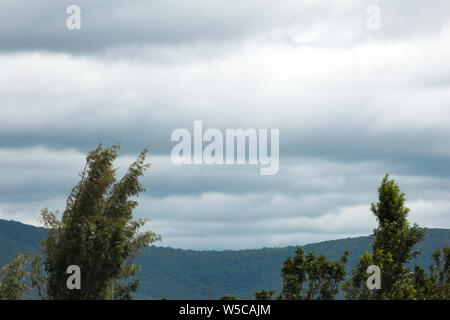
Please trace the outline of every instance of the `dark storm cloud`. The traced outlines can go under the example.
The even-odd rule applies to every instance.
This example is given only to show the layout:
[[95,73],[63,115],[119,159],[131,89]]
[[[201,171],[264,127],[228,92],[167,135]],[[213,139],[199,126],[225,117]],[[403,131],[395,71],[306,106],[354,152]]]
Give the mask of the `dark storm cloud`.
[[[14,0],[3,0],[0,12],[0,49],[5,51],[14,50],[40,50],[61,51],[78,53],[103,50],[112,47],[151,45],[155,46],[191,44],[202,42],[234,41],[261,34],[265,34],[276,28],[289,28],[294,27],[324,33],[315,39],[308,42],[318,45],[346,45],[362,40],[368,36],[365,23],[367,17],[366,8],[374,4],[379,5],[382,10],[383,32],[368,35],[375,39],[403,38],[407,36],[439,29],[446,21],[449,4],[444,0],[436,0],[428,1],[425,7],[421,1],[345,1],[339,3],[328,1],[300,1],[288,0],[281,2],[250,0],[237,2],[232,5],[227,1],[215,1],[197,0],[186,2],[155,0],[141,1],[137,0],[125,1],[114,0],[106,2],[82,0],[70,1],[42,0],[38,1]],[[67,7],[73,4],[80,6],[82,14],[82,29],[74,32],[66,29]],[[294,40],[288,32],[274,38],[300,45],[306,42]]]

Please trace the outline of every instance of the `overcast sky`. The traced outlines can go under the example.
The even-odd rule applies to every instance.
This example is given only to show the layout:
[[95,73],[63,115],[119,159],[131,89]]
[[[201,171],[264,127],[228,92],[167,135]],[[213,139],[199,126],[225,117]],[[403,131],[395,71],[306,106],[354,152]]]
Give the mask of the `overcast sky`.
[[[143,180],[147,192],[141,195],[136,217],[151,218],[150,228],[164,237],[160,245],[196,249],[232,249],[292,245],[370,234],[377,223],[369,211],[370,202],[377,200],[377,188],[385,173],[389,173],[399,182],[411,210],[410,221],[429,227],[450,228],[450,4],[449,0],[359,1],[265,1],[259,0],[225,1],[112,0],[108,1],[0,0],[0,219],[10,219],[36,225],[40,209],[64,210],[65,200],[84,165],[85,154],[103,141],[107,146],[122,140],[123,148],[116,164],[122,173],[144,146],[151,145],[150,161],[153,165]],[[170,158],[172,146],[171,133],[179,127],[193,131],[194,120],[201,120],[205,129],[263,128],[280,130],[280,170],[275,176],[261,176],[255,165],[173,165]],[[70,30],[66,28],[67,8],[71,3],[81,7],[81,30]],[[369,29],[366,21],[373,16],[366,11],[372,4],[381,10],[380,29]]]

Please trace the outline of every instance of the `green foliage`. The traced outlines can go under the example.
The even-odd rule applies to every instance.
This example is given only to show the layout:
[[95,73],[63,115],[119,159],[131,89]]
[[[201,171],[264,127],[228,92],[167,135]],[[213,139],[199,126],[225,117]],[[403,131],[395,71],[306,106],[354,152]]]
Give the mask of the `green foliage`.
[[[46,272],[45,281],[36,278],[36,283],[46,284],[46,293],[50,299],[131,299],[139,284],[138,280],[134,279],[139,268],[132,260],[140,254],[142,248],[159,239],[159,236],[150,231],[139,233],[140,228],[148,221],[146,219],[132,220],[132,213],[138,202],[130,199],[145,190],[138,180],[149,166],[145,161],[147,150],[146,148],[131,165],[121,180],[117,182],[115,176],[116,171],[113,167],[113,161],[117,158],[118,144],[107,149],[99,144],[98,148],[88,153],[84,171],[80,174],[81,180],[73,189],[67,200],[66,208],[60,221],[57,217],[57,212],[53,213],[47,209],[42,210],[41,215],[45,226],[49,229],[47,238],[43,242],[42,250],[45,257],[43,263]],[[66,271],[69,265],[78,265],[81,270],[81,290],[69,290],[66,285],[67,276]]]
[[348,252],[345,252],[339,261],[328,260],[324,255],[317,255],[311,252],[306,254],[303,248],[297,248],[295,257],[290,257],[285,261],[282,269],[283,285],[282,293],[280,298],[288,300],[329,300],[334,299],[339,290],[340,284],[346,277],[345,264],[347,261]]
[[418,299],[431,300],[450,300],[450,245],[440,250],[436,251],[433,255],[433,264],[429,269],[429,273],[427,274],[424,268],[418,265],[415,266],[414,273],[414,286],[417,291],[416,296]]
[[219,300],[240,300],[240,299],[230,294],[225,294],[218,299]]
[[276,293],[278,291],[274,290],[267,290],[269,291],[263,290],[258,290],[260,291],[256,291],[254,295],[256,300],[272,300],[272,298]]
[[[426,230],[419,227],[415,224],[411,227],[407,219],[408,214],[410,210],[405,206],[405,194],[401,192],[397,183],[386,175],[378,189],[379,201],[371,204],[371,210],[377,219],[379,225],[374,231],[374,241],[372,245],[373,254],[367,253],[361,257],[356,267],[352,272],[353,278],[343,285],[347,299],[413,299],[416,291],[407,264],[421,251],[412,249],[423,239]],[[369,291],[366,284],[367,276],[366,270],[369,265],[377,265],[381,271],[381,289]]]
[[32,288],[26,284],[25,280],[29,274],[26,270],[27,265],[30,259],[31,252],[24,254],[19,254],[8,264],[4,266],[0,269],[0,300],[16,300],[23,299],[24,293]]
[[365,272],[369,266],[374,264],[373,260],[373,256],[370,252],[365,252],[360,258],[360,260],[352,271],[352,278],[349,280],[342,283],[342,286],[345,293],[345,297],[350,300],[363,300],[376,299],[373,291],[368,289],[366,283],[369,275]]
[[[214,288],[216,298],[228,292],[242,299],[253,299],[255,291],[261,289],[274,289],[280,292],[282,287],[280,271],[284,261],[294,253],[296,247],[270,248],[239,250],[212,251],[186,250],[163,247],[149,246],[143,252],[134,262],[143,266],[136,275],[143,281],[141,285],[133,296],[137,299],[160,299],[164,296],[174,299],[206,299],[210,294],[211,288]],[[36,251],[40,240],[46,237],[46,229],[0,219],[0,261],[2,266],[8,263],[19,253],[30,251]],[[338,260],[341,253],[347,250],[351,251],[347,265],[349,271],[357,264],[360,258],[367,251],[371,251],[372,236],[359,237],[326,241],[302,246],[305,251],[325,255],[328,259]],[[424,252],[415,258],[408,264],[412,268],[416,263],[427,270],[433,264],[432,255],[436,250],[444,247],[450,243],[450,229],[428,229],[425,235],[425,239],[414,248],[420,249]],[[25,298],[38,298],[37,291],[29,291],[25,293]],[[341,292],[336,298],[343,298]],[[365,281],[369,275],[364,274]],[[25,282],[31,286],[31,281]],[[278,296],[274,295],[273,300]]]
[[423,240],[425,231],[416,224],[411,227],[407,220],[407,216],[410,210],[404,205],[405,201],[405,194],[401,192],[397,183],[386,175],[379,189],[379,202],[376,204],[372,203],[371,210],[377,218],[379,225],[374,231],[373,256],[374,264],[378,265],[382,271],[381,275],[382,287],[378,294],[378,298],[397,299],[411,299],[414,294],[410,277],[410,271],[405,265],[421,251],[412,249],[416,244]]

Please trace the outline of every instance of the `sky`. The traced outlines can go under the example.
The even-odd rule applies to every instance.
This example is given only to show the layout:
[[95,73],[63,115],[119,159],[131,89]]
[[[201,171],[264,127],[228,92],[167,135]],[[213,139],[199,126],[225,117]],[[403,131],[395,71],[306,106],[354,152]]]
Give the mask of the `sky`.
[[[64,211],[65,201],[83,168],[86,154],[101,142],[108,146],[122,141],[122,148],[116,164],[120,176],[146,145],[151,145],[149,159],[152,165],[142,181],[147,191],[141,195],[135,217],[151,219],[148,227],[164,239],[158,245],[189,249],[235,249],[287,246],[370,234],[377,225],[369,204],[377,200],[377,188],[386,173],[390,173],[406,194],[410,222],[428,227],[450,228],[450,1],[416,1],[412,0],[328,1],[297,0],[189,1],[138,0],[120,1],[0,0],[0,218],[38,225],[41,208]],[[171,134],[177,127],[193,131],[194,121],[202,121],[205,129],[279,129],[279,169],[278,174],[263,176],[256,165],[175,165],[171,160]],[[75,3],[81,10],[80,29],[67,29],[67,8]]]

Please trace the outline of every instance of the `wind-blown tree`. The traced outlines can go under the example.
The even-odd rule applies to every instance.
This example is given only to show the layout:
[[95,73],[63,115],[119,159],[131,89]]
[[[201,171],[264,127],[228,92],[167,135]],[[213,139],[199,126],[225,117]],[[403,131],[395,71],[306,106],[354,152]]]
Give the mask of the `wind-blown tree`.
[[[132,198],[145,191],[139,180],[149,166],[145,161],[148,150],[144,149],[120,181],[116,181],[116,170],[113,166],[113,162],[117,157],[120,144],[105,149],[101,143],[96,149],[88,153],[84,170],[80,175],[81,179],[69,195],[61,220],[57,216],[58,212],[52,212],[47,209],[42,210],[41,215],[45,226],[49,228],[48,237],[42,242],[43,264],[46,271],[39,282],[39,289],[51,299],[132,299],[132,293],[136,291],[140,283],[136,278],[136,273],[139,268],[133,261],[140,253],[142,249],[161,237],[150,231],[140,232],[140,230],[148,220],[144,219],[133,220],[132,212],[139,203]],[[69,276],[66,272],[70,265],[80,266],[81,274],[81,289],[68,289],[66,282]]]
[[0,270],[0,300],[21,300],[26,292],[32,288],[25,283],[25,281],[31,272],[26,271],[27,265],[30,260],[31,253],[17,255],[10,263],[4,266]]
[[[346,277],[345,265],[349,252],[345,252],[339,261],[328,260],[324,255],[317,255],[311,252],[307,254],[302,248],[297,248],[295,257],[289,257],[284,263],[282,270],[283,284],[283,288],[279,299],[294,300],[329,300],[333,299],[339,291],[340,284]],[[258,298],[270,299],[274,292],[270,292],[262,298],[261,292],[258,292]]]
[[[351,299],[413,299],[416,292],[410,270],[405,265],[421,251],[413,250],[414,246],[424,238],[425,229],[421,228],[416,224],[410,226],[407,217],[410,210],[405,205],[405,194],[401,192],[398,184],[386,175],[378,189],[379,197],[378,203],[371,203],[371,210],[378,222],[378,226],[374,231],[374,241],[372,245],[373,253],[367,253],[361,257],[356,267],[352,272],[352,279],[343,285],[346,298]],[[377,265],[381,272],[381,289],[368,290],[366,282],[368,278],[366,271],[369,265]]]

